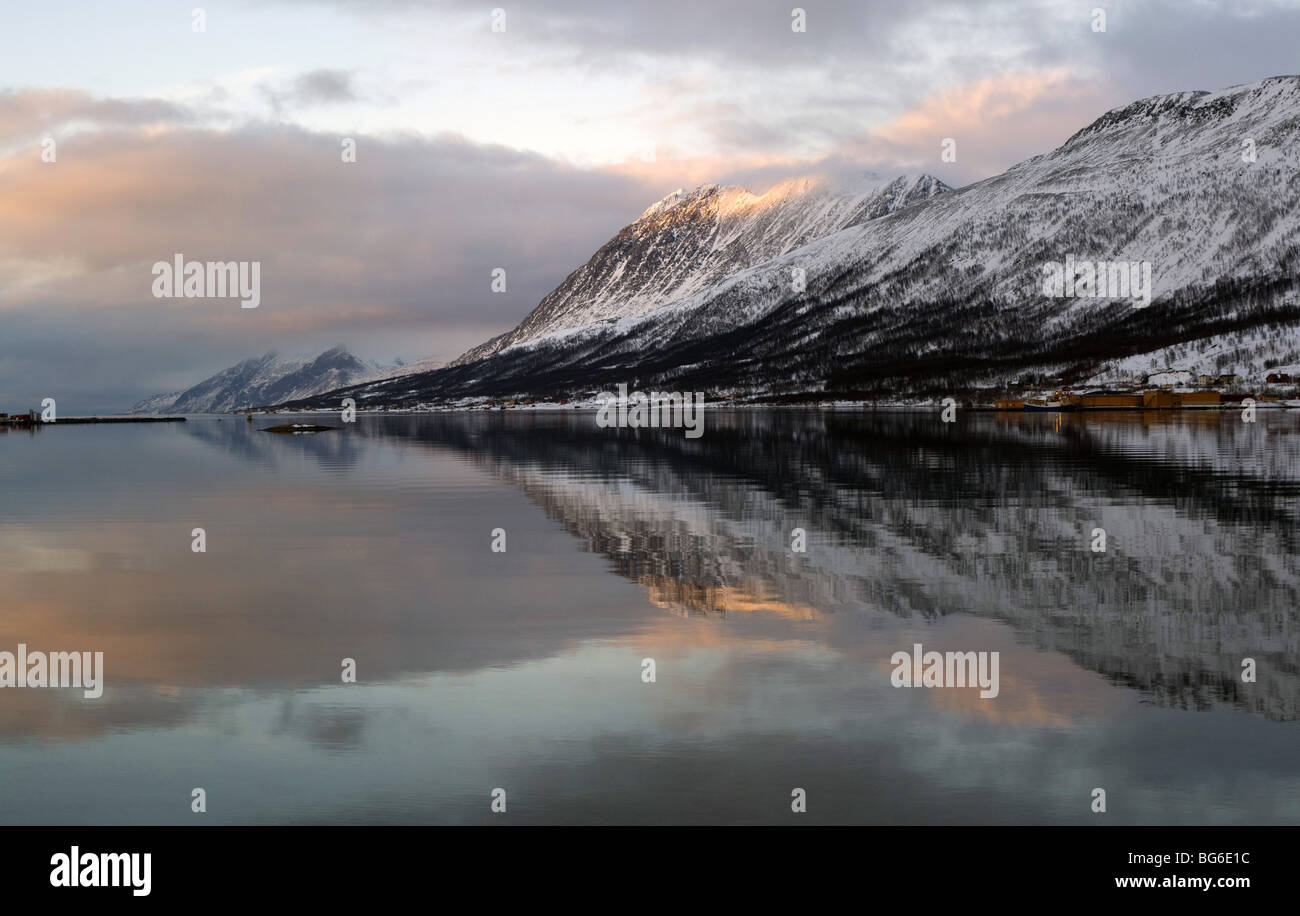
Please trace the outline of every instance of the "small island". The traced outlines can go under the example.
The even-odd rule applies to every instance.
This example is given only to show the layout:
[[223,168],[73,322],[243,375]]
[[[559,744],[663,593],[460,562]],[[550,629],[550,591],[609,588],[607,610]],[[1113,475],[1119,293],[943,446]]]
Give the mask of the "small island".
[[261,431],[284,434],[318,433],[324,431],[337,429],[339,427],[313,424],[285,424],[264,428]]

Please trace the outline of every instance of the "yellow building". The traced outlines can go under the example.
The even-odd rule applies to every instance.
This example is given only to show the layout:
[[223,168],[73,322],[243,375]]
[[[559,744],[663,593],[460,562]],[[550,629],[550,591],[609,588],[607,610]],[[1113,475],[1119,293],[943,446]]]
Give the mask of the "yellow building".
[[1219,407],[1223,401],[1220,393],[1216,391],[1205,391],[1203,392],[1185,392],[1175,393],[1175,406],[1183,408],[1200,408]]
[[1078,404],[1081,409],[1139,409],[1143,407],[1143,396],[1139,394],[1086,394],[1077,397]]

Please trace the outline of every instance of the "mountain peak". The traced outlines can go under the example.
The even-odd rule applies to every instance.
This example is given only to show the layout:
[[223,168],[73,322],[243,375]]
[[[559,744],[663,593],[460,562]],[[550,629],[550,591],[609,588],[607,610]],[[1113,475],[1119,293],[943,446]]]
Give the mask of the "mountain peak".
[[345,347],[338,345],[313,358],[285,360],[274,349],[258,357],[250,357],[175,395],[159,395],[140,402],[132,408],[131,413],[203,413],[224,412],[274,404],[313,396],[320,393],[371,379],[382,373],[377,367],[352,355]]
[[678,188],[658,200],[643,211],[638,218],[638,221],[654,216],[663,211],[673,206],[682,199],[686,192],[683,188]]
[[[667,388],[706,385],[759,397],[913,392],[927,396],[965,384],[984,391],[1020,378],[1100,377],[1099,369],[1171,364],[1175,358],[1214,373],[1231,366],[1258,377],[1262,367],[1291,366],[1300,339],[1293,285],[1300,228],[1300,198],[1294,181],[1300,152],[1300,77],[1278,77],[1212,92],[1185,91],[1139,100],[1098,118],[1061,146],[951,194],[931,175],[909,173],[868,189],[812,176],[781,181],[759,196],[733,186],[708,185],[669,196],[651,218],[626,227],[549,294],[517,328],[462,355],[421,390],[394,386],[371,394],[398,398],[608,387],[611,378],[630,377]],[[1043,266],[1067,262],[1073,253],[1116,277],[1115,264],[1141,268],[1143,283],[1060,301],[1042,287]]]
[[645,224],[653,224],[669,220],[696,219],[714,212],[741,204],[758,198],[741,186],[705,183],[688,192],[680,188],[657,201],[649,207],[626,229],[632,230]]
[[874,173],[862,173],[847,180],[824,174],[797,176],[778,182],[759,195],[739,185],[703,184],[689,192],[680,188],[651,205],[636,221],[625,227],[551,293],[514,330],[482,344],[452,362],[452,366],[472,362],[516,345],[577,333],[620,320],[633,319],[700,294],[737,273],[839,231],[929,199],[949,188],[929,175],[900,176],[886,183]]
[[1108,111],[1070,137],[1059,149],[1066,150],[1100,137],[1107,137],[1118,131],[1140,131],[1161,128],[1168,130],[1192,129],[1213,123],[1240,128],[1253,121],[1262,121],[1273,117],[1278,107],[1295,105],[1300,98],[1300,76],[1276,76],[1215,91],[1189,90],[1147,97]]
[[647,224],[720,217],[750,218],[765,211],[791,206],[801,207],[815,199],[834,204],[862,204],[868,197],[895,198],[916,192],[924,199],[951,189],[940,180],[924,173],[908,173],[887,181],[875,172],[865,172],[848,177],[814,174],[786,178],[758,194],[740,185],[705,183],[690,191],[679,188],[652,204],[624,232],[639,232]]

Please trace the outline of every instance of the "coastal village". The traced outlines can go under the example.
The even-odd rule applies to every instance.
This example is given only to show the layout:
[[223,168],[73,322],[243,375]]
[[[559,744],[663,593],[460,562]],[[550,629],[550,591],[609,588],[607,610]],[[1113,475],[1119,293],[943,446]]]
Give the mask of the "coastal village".
[[0,412],[0,427],[17,426],[31,426],[40,423],[40,416],[38,411],[34,410],[30,410],[25,413],[11,415],[7,413]]
[[[1082,411],[1095,410],[1128,411],[1194,409],[1236,409],[1249,399],[1258,407],[1300,408],[1300,373],[1269,372],[1261,384],[1251,385],[1237,374],[1206,375],[1186,370],[1166,369],[1146,375],[1142,380],[1122,387],[1076,389],[1061,379],[1040,379],[1011,386],[1012,391],[987,389],[966,401],[967,409],[1004,411]],[[467,399],[455,405],[461,409],[503,410],[539,407],[572,407],[576,409],[595,406],[595,392],[572,400],[561,398],[552,400],[523,397],[515,399]],[[723,393],[710,398],[710,405],[716,407],[746,404],[732,393]],[[882,407],[901,406],[919,408],[931,405],[912,402],[905,405],[878,404]],[[837,401],[831,407],[873,406]],[[1024,388],[1024,394],[1013,393],[1018,388]]]
[[[1055,380],[1060,386],[1046,394],[1042,383],[1024,385],[1031,393],[993,399],[991,409],[997,411],[1126,411],[1240,408],[1247,399],[1259,407],[1300,408],[1300,376],[1281,372],[1269,373],[1257,389],[1248,388],[1239,375],[1199,375],[1187,370],[1163,370],[1146,376],[1143,384],[1124,388],[1075,390],[1061,379]],[[490,399],[485,402],[465,402],[457,406],[463,409],[503,409],[553,406],[580,409],[591,404],[581,399],[576,403],[566,399],[553,402],[531,398]],[[0,430],[15,427],[33,427],[42,425],[40,412],[33,409],[23,413],[9,414],[0,412]],[[182,417],[116,417],[112,418],[69,418],[60,422],[150,422],[180,420]],[[318,412],[317,408],[307,407],[298,409],[258,410],[259,414]],[[733,398],[724,394],[713,401],[714,406],[720,406]],[[968,404],[968,408],[989,410],[990,402]],[[246,412],[249,423],[253,420],[251,410]],[[429,408],[422,404],[416,411]]]
[[994,409],[1002,411],[1147,410],[1237,408],[1250,399],[1260,406],[1300,407],[1299,393],[1296,389],[1297,379],[1286,373],[1271,373],[1266,376],[1263,388],[1257,393],[1251,393],[1238,375],[1200,375],[1188,370],[1167,370],[1147,375],[1144,385],[1126,389],[1100,389],[1076,391],[1065,385],[1048,395],[996,399]]

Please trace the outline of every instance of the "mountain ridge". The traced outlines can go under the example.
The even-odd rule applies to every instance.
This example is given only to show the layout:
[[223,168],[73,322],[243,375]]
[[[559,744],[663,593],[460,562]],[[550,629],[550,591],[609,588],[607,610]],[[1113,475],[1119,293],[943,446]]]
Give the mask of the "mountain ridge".
[[372,363],[358,359],[341,346],[336,346],[311,359],[283,359],[276,350],[271,350],[259,357],[250,357],[176,394],[155,396],[140,401],[127,412],[134,414],[171,413],[213,413],[233,411],[307,397],[379,376],[384,371]]
[[635,317],[719,282],[739,270],[756,265],[830,233],[951,190],[930,175],[905,175],[887,182],[870,173],[857,182],[839,186],[822,176],[804,176],[783,181],[760,195],[734,185],[704,184],[688,192],[679,189],[649,206],[634,222],[623,228],[556,288],[513,330],[472,348],[448,365],[464,365],[547,335],[578,330],[600,321]]
[[[969,186],[937,193],[865,220],[838,211],[809,242],[790,221],[753,222],[737,236],[727,234],[725,213],[752,204],[749,198],[708,185],[656,201],[551,293],[515,330],[472,349],[444,369],[348,390],[362,402],[404,405],[478,397],[563,396],[608,389],[619,381],[754,400],[912,398],[1004,388],[1024,379],[1085,382],[1127,365],[1144,353],[1155,359],[1189,348],[1256,373],[1268,365],[1300,363],[1300,306],[1294,293],[1300,260],[1300,77],[1278,77],[1211,92],[1181,92],[1139,100],[1105,113],[1052,150]],[[1154,295],[1145,309],[1118,299],[1050,298],[1042,290],[1042,268],[1068,257],[1151,264]],[[666,264],[668,275],[643,278],[631,307],[623,297],[628,266],[654,274]],[[787,229],[743,250],[772,257],[727,257],[735,237],[763,240],[765,228]],[[717,270],[691,273],[690,256],[707,245]],[[681,225],[703,225],[706,231],[661,252]],[[791,282],[796,268],[807,278],[804,287]]]

